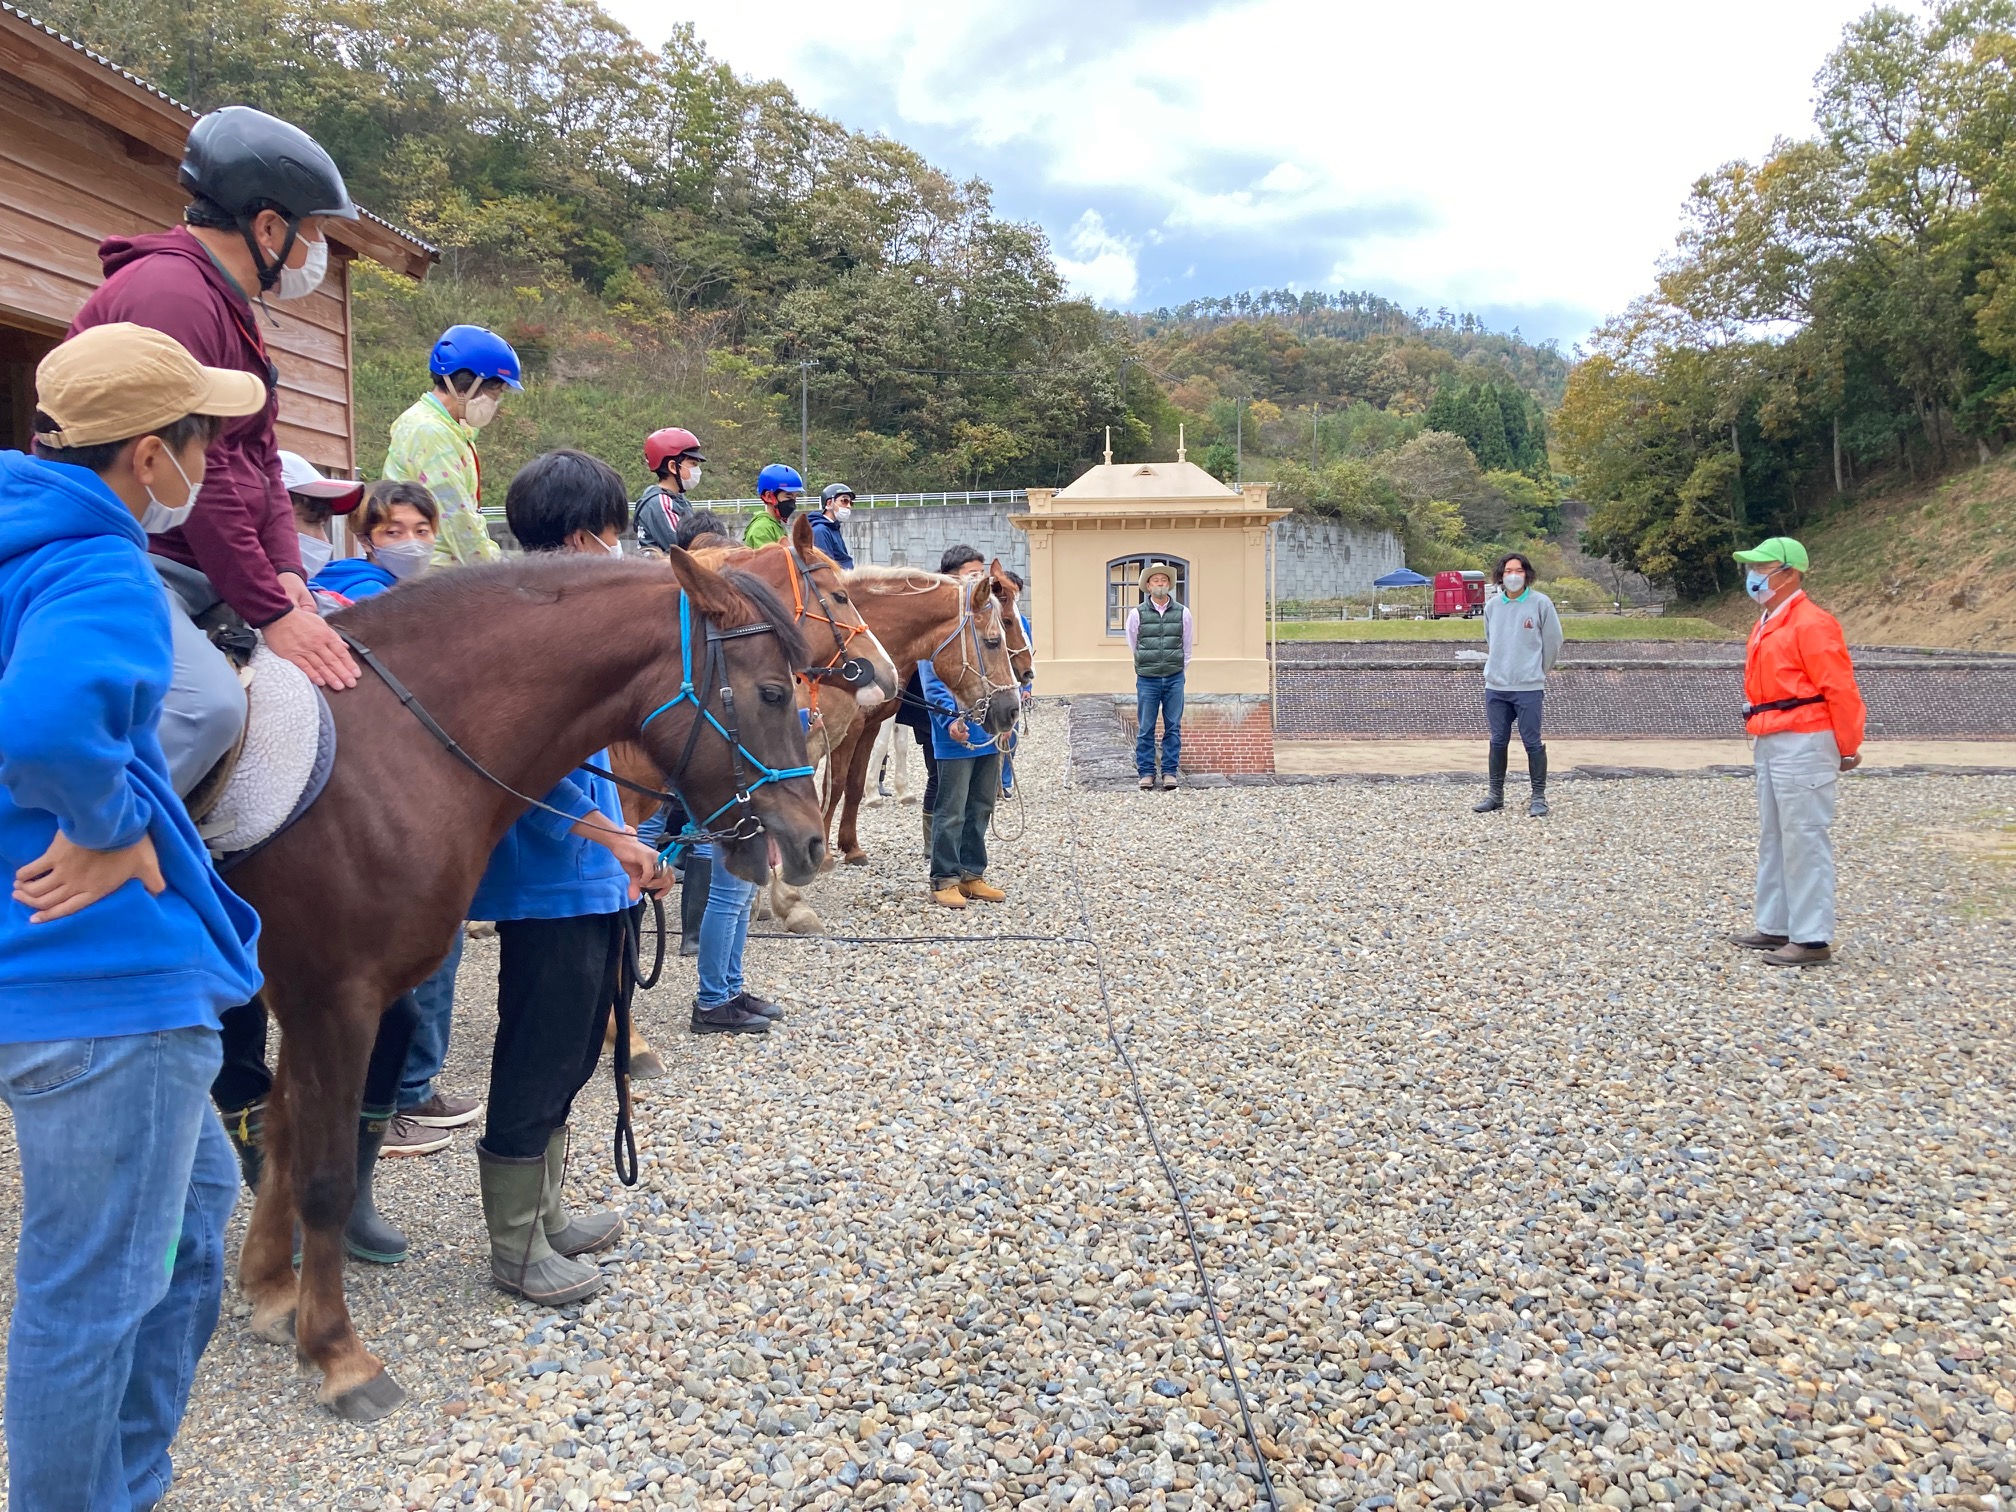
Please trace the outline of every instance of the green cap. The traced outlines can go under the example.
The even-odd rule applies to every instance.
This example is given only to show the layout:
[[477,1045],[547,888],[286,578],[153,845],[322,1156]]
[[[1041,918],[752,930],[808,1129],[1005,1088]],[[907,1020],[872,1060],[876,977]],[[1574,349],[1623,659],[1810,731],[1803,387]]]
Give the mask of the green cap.
[[1734,559],[1740,562],[1752,564],[1768,563],[1779,564],[1804,573],[1808,570],[1809,560],[1807,551],[1798,540],[1787,537],[1774,537],[1765,540],[1752,550],[1735,552]]

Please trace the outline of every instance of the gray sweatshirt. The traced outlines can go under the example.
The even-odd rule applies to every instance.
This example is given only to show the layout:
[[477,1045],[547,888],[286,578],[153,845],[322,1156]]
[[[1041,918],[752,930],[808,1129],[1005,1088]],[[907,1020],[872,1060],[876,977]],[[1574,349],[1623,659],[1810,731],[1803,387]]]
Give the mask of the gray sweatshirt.
[[1554,666],[1565,638],[1559,616],[1549,597],[1529,587],[1516,600],[1500,594],[1488,600],[1483,614],[1486,640],[1485,687],[1490,690],[1514,692],[1544,689],[1546,672]]

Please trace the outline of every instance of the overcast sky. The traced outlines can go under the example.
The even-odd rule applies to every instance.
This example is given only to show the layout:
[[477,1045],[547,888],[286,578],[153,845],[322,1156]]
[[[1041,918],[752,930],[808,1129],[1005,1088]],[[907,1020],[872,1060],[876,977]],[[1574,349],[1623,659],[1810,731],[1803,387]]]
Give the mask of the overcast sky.
[[1110,306],[1139,310],[1258,287],[1369,289],[1409,306],[1450,307],[1569,346],[1650,284],[1655,259],[1670,246],[1689,185],[1702,172],[1810,129],[1813,74],[1867,0],[1693,0],[1684,5],[1560,1],[1371,5],[1324,0],[1000,0],[984,7],[933,0],[603,0],[644,43],[660,43],[676,21],[690,19],[711,50],[745,76],[782,78],[805,103],[854,127],[898,137],[953,174],[989,179],[1001,214],[1042,223],[1074,288]]

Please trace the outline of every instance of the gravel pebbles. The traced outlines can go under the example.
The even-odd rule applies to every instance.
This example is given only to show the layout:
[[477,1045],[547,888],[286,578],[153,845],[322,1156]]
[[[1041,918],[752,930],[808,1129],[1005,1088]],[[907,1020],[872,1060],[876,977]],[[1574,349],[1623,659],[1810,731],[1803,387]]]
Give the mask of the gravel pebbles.
[[[912,808],[863,813],[873,864],[822,880],[812,898],[834,934],[944,932],[942,945],[866,947],[809,939],[751,941],[752,983],[791,1005],[787,1029],[760,1042],[686,1036],[692,963],[674,960],[638,1013],[670,1075],[638,1088],[641,1185],[614,1185],[606,1079],[581,1099],[572,1197],[629,1210],[607,1292],[582,1307],[540,1312],[489,1288],[469,1130],[441,1157],[384,1164],[380,1203],[414,1241],[408,1265],[348,1270],[357,1325],[415,1397],[390,1420],[355,1428],[314,1408],[312,1378],[248,1335],[230,1297],[180,1444],[174,1508],[1017,1507],[1251,1507],[1259,1486],[1174,1207],[1104,1031],[1095,950],[1197,1220],[1280,1504],[1347,1508],[1811,1506],[1868,1511],[2016,1506],[2016,1254],[2010,878],[1987,848],[1948,840],[2016,823],[2016,779],[1923,777],[1846,785],[1840,962],[1802,975],[1773,972],[1720,939],[1746,923],[1753,811],[1748,785],[1709,778],[1574,784],[1545,821],[1468,814],[1468,790],[1434,785],[1278,787],[1148,794],[1066,791],[1063,717],[1045,708],[1024,747],[1026,833],[995,852],[1006,905],[926,911]],[[480,1089],[492,1016],[494,941],[468,950],[450,1086]],[[953,939],[997,933],[1082,934],[1070,863],[1075,828],[1097,945]]]

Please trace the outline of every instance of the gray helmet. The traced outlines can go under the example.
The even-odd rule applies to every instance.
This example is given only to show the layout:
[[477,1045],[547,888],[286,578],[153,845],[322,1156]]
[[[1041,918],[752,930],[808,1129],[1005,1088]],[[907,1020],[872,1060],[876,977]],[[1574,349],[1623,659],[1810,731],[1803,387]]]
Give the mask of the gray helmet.
[[855,492],[850,486],[843,483],[834,483],[828,485],[821,493],[822,506],[830,505],[837,497],[844,496],[851,499],[855,496]]
[[[229,106],[204,114],[190,130],[179,175],[183,188],[232,216],[251,248],[263,288],[271,288],[291,251],[300,221],[312,215],[357,220],[359,212],[349,197],[342,175],[328,152],[302,129],[251,107]],[[262,210],[271,208],[289,223],[289,234],[278,258],[269,265],[250,233],[251,220]]]

